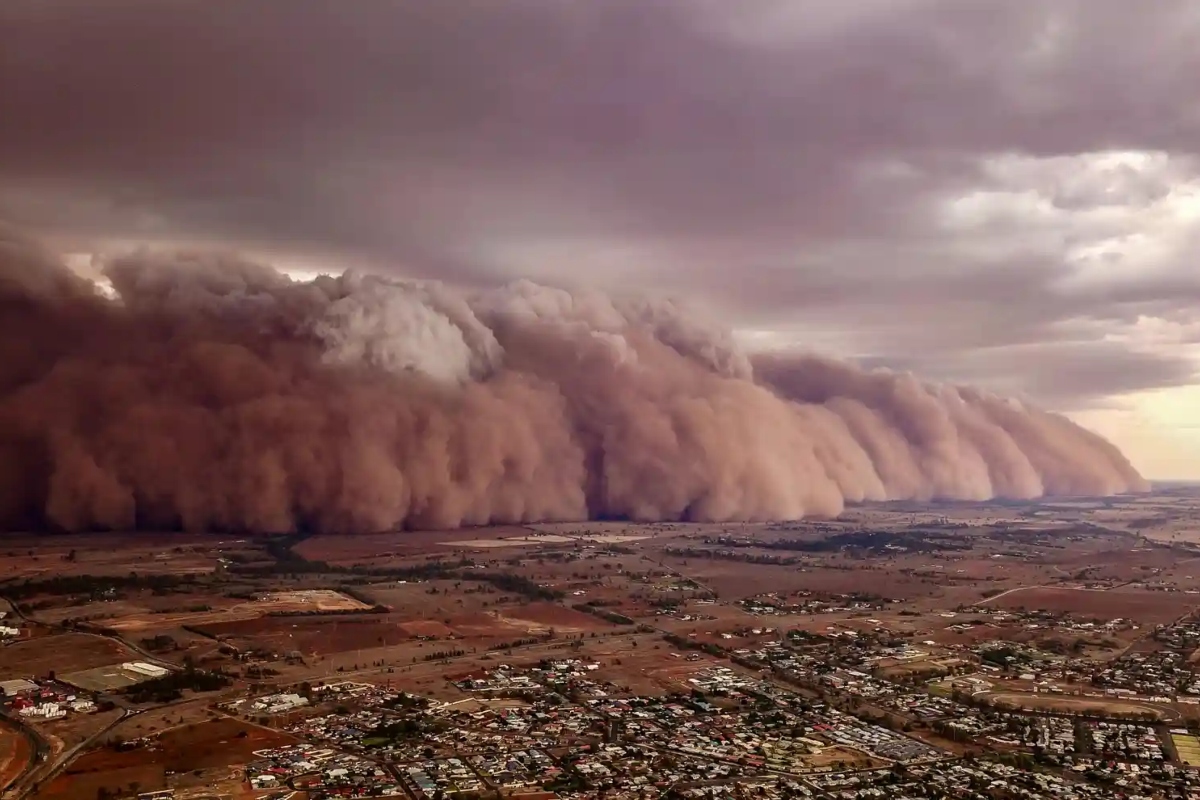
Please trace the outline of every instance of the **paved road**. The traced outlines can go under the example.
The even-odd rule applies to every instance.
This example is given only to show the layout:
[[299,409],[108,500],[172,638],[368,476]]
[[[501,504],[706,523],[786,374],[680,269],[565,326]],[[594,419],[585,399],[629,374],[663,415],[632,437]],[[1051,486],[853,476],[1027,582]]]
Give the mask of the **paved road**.
[[[54,779],[78,755],[93,746],[122,722],[150,709],[137,710],[130,708],[126,701],[118,695],[108,695],[106,699],[113,700],[122,714],[103,728],[50,761],[45,761],[45,741],[36,730],[17,721],[22,729],[32,734],[36,740],[43,743],[38,755],[27,771],[6,789],[3,796],[21,799],[30,795],[34,786]],[[12,613],[26,624],[38,624],[65,633],[72,633],[117,641],[148,662],[173,669],[178,667],[168,663],[136,644],[118,635],[108,635],[89,631],[66,628],[30,620],[15,604],[10,602]],[[20,642],[12,642],[10,646],[20,645]],[[160,709],[173,704],[154,707]]]
[[4,796],[19,799],[29,796],[35,787],[53,779],[81,752],[92,746],[98,740],[109,733],[116,725],[140,712],[130,712],[126,709],[121,709],[121,716],[115,719],[111,723],[50,761],[39,761],[6,791]]
[[9,797],[44,760],[50,750],[48,743],[33,729],[18,718],[3,715],[4,722],[16,731],[18,735],[26,737],[31,743],[32,749],[28,760],[19,774],[11,778],[0,790],[0,797]]
[[1047,584],[1015,587],[988,598],[979,601],[976,605],[985,605],[1016,592],[1045,588],[1050,589],[1065,590],[1085,592],[1107,592],[1117,590],[1126,586],[1130,582],[1126,582],[1103,589],[1092,589],[1075,586],[1067,586],[1051,584]]
[[[61,625],[41,622],[35,619],[30,619],[19,609],[17,604],[10,601],[8,604],[11,608],[14,615],[27,625],[37,625],[54,630],[61,633],[74,633],[117,641],[151,663],[174,669],[178,667],[164,661],[159,657],[143,648],[139,645],[117,634],[105,634],[87,630],[67,627]],[[11,643],[15,645],[27,640],[18,640]]]

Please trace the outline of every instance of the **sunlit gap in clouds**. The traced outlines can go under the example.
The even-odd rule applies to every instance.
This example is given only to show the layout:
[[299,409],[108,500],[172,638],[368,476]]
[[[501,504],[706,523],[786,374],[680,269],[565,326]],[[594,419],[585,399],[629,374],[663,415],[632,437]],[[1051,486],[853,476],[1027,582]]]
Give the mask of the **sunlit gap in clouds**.
[[[107,258],[136,248],[127,247],[95,252],[64,252],[62,257],[69,268],[77,274],[94,283],[101,294],[111,299],[117,298],[111,281],[103,274],[103,263]],[[309,281],[321,276],[336,276],[348,271],[345,265],[307,259],[297,259],[275,254],[271,254],[252,259],[270,265],[293,280],[302,282]],[[203,252],[204,247],[189,248]],[[365,269],[368,273],[373,270]],[[169,250],[174,248],[163,248]]]
[[99,266],[96,254],[85,252],[64,253],[63,258],[68,267],[77,274],[92,282],[96,287],[97,293],[109,299],[116,299],[116,292],[111,282],[103,273]]

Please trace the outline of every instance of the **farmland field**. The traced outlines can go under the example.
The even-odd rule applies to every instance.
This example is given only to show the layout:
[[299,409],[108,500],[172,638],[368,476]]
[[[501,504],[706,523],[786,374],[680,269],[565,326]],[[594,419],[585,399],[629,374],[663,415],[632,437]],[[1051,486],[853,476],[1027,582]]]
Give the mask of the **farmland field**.
[[382,619],[376,614],[365,617],[340,618],[336,617],[264,617],[248,620],[197,626],[197,630],[245,649],[254,646],[268,648],[281,653],[296,651],[305,654],[323,654],[350,651],[398,644],[411,638],[410,634],[393,622]]
[[96,635],[77,633],[66,633],[42,637],[16,643],[0,648],[0,680],[31,677],[47,676],[52,672],[64,674],[138,659],[135,653],[114,640]]
[[5,722],[0,722],[0,792],[21,775],[33,756],[33,749],[28,739],[21,732],[11,725]]
[[985,699],[1000,707],[1066,713],[1099,713],[1105,715],[1125,715],[1148,714],[1160,720],[1168,716],[1178,717],[1177,714],[1155,706],[1129,701],[1067,697],[1059,695],[1004,693],[989,693]]
[[[951,753],[1018,750],[1019,745],[948,741],[927,719],[989,717],[961,693],[1023,716],[1082,714],[1115,722],[1152,714],[1164,728],[1200,718],[1189,697],[1163,699],[1199,661],[1200,548],[1168,544],[1116,528],[1121,518],[1143,530],[1139,498],[1036,503],[852,505],[837,519],[754,524],[560,523],[348,536],[285,534],[258,540],[131,534],[125,551],[118,535],[56,537],[44,551],[32,543],[12,552],[34,583],[0,583],[9,613],[33,638],[0,647],[0,679],[50,677],[95,690],[116,690],[128,681],[117,665],[146,659],[225,673],[231,685],[211,691],[187,690],[177,703],[136,705],[137,713],[118,720],[129,697],[104,697],[119,708],[29,723],[49,744],[53,758],[88,740],[61,777],[46,780],[38,797],[92,800],[100,793],[178,789],[177,800],[251,797],[235,765],[253,758],[252,750],[292,740],[283,731],[303,720],[359,714],[358,703],[383,703],[383,719],[415,713],[386,693],[410,692],[464,711],[477,705],[476,694],[512,694],[523,712],[479,719],[481,742],[519,742],[535,732],[560,745],[546,749],[553,761],[582,734],[569,732],[556,697],[525,687],[508,673],[563,668],[570,700],[643,696],[701,699],[733,715],[763,713],[752,693],[707,688],[696,698],[698,672],[721,666],[806,698],[796,710],[807,729],[886,722]],[[857,738],[832,738],[845,746],[804,751],[803,767],[849,780],[892,757]],[[236,720],[222,715],[225,701],[294,692],[306,695],[310,704],[285,712],[252,703]],[[1179,734],[1167,758],[1200,767],[1200,739]],[[982,652],[1010,646],[1020,670],[979,665]],[[378,719],[346,719],[343,742],[378,732]],[[343,681],[379,687],[351,698],[321,691],[321,684]],[[945,672],[961,682],[940,691],[925,680]],[[624,726],[641,737],[672,722]],[[0,770],[17,771],[25,755],[16,750]],[[490,689],[455,683],[461,677],[495,681]],[[44,581],[58,569],[89,580]],[[959,706],[911,702],[922,692]],[[455,746],[421,733],[438,754]],[[214,572],[180,572],[188,565],[216,564]],[[830,707],[860,719],[831,722]],[[100,743],[143,742],[126,751]],[[635,622],[621,625],[604,619],[607,612]],[[533,706],[546,716],[520,720]]]
[[987,606],[1013,610],[1041,610],[1110,619],[1120,617],[1132,619],[1145,624],[1161,624],[1174,620],[1200,605],[1200,596],[1175,593],[1128,590],[1096,590],[1066,587],[1030,587],[1012,590],[985,602]]
[[232,603],[211,610],[164,613],[155,611],[127,614],[104,620],[103,625],[112,630],[133,632],[149,629],[186,625],[197,626],[256,619],[265,615],[300,614],[327,612],[341,613],[370,610],[370,606],[340,592],[328,589],[301,590],[268,592],[255,600]]
[[62,681],[85,691],[100,692],[108,692],[123,689],[150,680],[153,676],[144,675],[125,668],[120,663],[58,675]]
[[1179,756],[1181,762],[1187,766],[1194,767],[1200,766],[1200,739],[1193,735],[1172,733],[1172,741]]
[[293,737],[229,719],[219,719],[168,731],[152,739],[145,746],[121,752],[107,748],[89,752],[77,759],[67,771],[44,787],[36,796],[44,800],[94,800],[101,788],[116,791],[126,791],[135,784],[140,792],[161,789],[167,787],[167,774],[244,763],[253,760],[253,751],[293,743]]

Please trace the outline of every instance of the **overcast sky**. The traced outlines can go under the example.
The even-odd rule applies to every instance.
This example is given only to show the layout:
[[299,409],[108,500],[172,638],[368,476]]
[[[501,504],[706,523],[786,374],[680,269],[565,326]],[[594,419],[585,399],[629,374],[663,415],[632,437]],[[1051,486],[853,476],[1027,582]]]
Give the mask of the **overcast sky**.
[[451,281],[492,282],[519,277],[683,297],[732,324],[751,347],[796,346],[1033,397],[1111,435],[1150,477],[1200,476],[1200,1],[1184,0],[376,0],[257,2],[239,0],[2,0],[0,15],[0,216],[44,233],[65,250],[85,253],[145,240],[237,246],[296,268],[335,270],[346,263]]

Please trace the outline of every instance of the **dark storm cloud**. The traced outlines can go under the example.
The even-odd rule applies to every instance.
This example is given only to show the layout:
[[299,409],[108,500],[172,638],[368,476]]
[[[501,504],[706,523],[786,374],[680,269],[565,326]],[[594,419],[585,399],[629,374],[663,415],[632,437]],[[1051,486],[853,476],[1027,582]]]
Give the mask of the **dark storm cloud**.
[[[1057,342],[1007,346],[954,353],[941,353],[937,357],[887,358],[867,358],[858,360],[861,367],[913,372],[936,379],[951,375],[969,381],[990,383],[1005,391],[1037,397],[1050,404],[1072,408],[1081,408],[1103,402],[1102,398],[1143,389],[1148,386],[1167,387],[1190,385],[1196,381],[1197,372],[1192,362],[1169,353],[1139,352],[1105,341]],[[997,382],[997,376],[1012,376]]]
[[[1164,0],[1142,8],[1125,0],[823,2],[791,0],[405,2],[248,4],[231,0],[113,0],[103,3],[8,0],[0,8],[0,215],[75,237],[186,239],[367,256],[402,272],[480,283],[528,275],[544,281],[641,288],[704,300],[746,327],[833,331],[849,352],[920,358],[937,373],[1018,387],[1058,403],[1083,404],[1091,394],[1176,383],[1191,369],[1186,353],[1146,352],[1111,342],[1078,342],[1082,320],[1099,340],[1104,325],[1129,325],[1145,314],[1191,322],[1200,285],[1184,253],[1148,277],[1116,247],[1111,275],[1079,282],[1073,247],[1130,236],[1144,220],[1131,214],[1171,200],[1179,181],[1195,177],[1194,152],[1200,137],[1200,7],[1189,0]],[[1160,151],[1149,165],[1093,165],[1084,154],[1107,150]],[[1094,376],[1070,390],[1058,385],[1071,364]],[[1048,343],[1010,360],[998,350]],[[1033,194],[1051,211],[1021,206]]]

